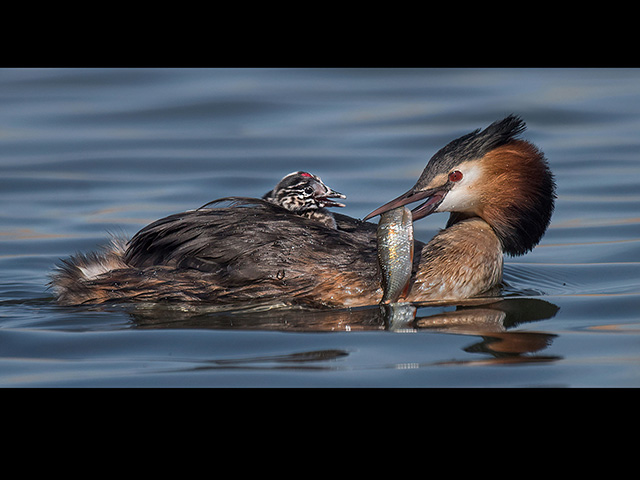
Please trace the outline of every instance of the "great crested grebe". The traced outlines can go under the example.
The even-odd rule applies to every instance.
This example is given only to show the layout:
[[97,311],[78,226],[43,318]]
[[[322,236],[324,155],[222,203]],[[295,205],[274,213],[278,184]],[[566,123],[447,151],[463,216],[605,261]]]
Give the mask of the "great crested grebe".
[[[318,308],[372,305],[379,303],[383,294],[377,257],[376,224],[335,213],[335,228],[294,213],[265,200],[244,198],[231,207],[198,209],[168,216],[145,227],[125,245],[113,247],[104,253],[76,257],[66,261],[54,275],[52,285],[60,303],[71,304],[127,301],[148,302],[171,301],[232,305],[270,303]],[[426,244],[416,240],[414,245],[413,268],[406,301],[456,300],[481,294],[499,284],[502,278],[503,254],[522,255],[537,245],[549,225],[555,198],[555,184],[543,153],[530,143],[514,138],[526,128],[519,117],[510,116],[452,141],[433,156],[415,185],[409,191],[369,214],[366,219],[412,202],[423,201],[412,213],[414,221],[435,212],[451,212],[447,226]]]

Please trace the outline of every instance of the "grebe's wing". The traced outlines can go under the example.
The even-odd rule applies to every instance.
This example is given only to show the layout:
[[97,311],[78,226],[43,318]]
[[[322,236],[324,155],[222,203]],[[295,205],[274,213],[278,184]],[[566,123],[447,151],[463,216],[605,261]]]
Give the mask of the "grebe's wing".
[[341,216],[339,222],[351,231],[335,230],[291,213],[280,207],[258,199],[234,199],[236,206],[220,208],[203,208],[172,215],[156,221],[140,230],[130,241],[125,256],[125,262],[134,267],[170,266],[176,268],[189,268],[225,276],[225,282],[248,282],[296,271],[299,276],[307,269],[307,275],[311,278],[318,269],[353,269],[365,271],[371,270],[371,275],[376,275],[376,252],[375,225]]
[[211,208],[212,205],[217,206],[222,203],[227,202],[231,207],[240,206],[265,205],[274,205],[265,200],[249,197],[230,196],[216,199],[209,202],[203,205],[195,210],[201,210],[207,208]]

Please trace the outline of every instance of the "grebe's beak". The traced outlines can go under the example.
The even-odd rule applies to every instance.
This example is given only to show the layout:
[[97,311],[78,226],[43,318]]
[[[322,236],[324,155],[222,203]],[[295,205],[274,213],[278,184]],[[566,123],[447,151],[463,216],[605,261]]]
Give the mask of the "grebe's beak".
[[345,207],[345,204],[331,200],[328,200],[333,198],[346,199],[345,195],[333,190],[327,186],[323,184],[321,189],[316,187],[315,199],[324,207]]
[[426,199],[428,200],[412,210],[413,221],[423,218],[433,213],[443,200],[448,190],[447,186],[445,186],[420,191],[415,189],[415,187],[393,200],[378,208],[366,216],[363,220],[369,219],[375,216],[395,208]]

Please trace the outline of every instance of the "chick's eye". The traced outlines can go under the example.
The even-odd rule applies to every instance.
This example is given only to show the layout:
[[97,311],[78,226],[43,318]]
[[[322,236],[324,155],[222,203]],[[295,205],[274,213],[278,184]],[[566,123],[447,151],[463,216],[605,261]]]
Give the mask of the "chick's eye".
[[463,173],[457,170],[450,173],[448,179],[449,177],[449,181],[453,182],[457,182],[461,180],[463,177]]
[[311,195],[314,191],[315,190],[311,187],[305,187],[304,192],[309,195]]

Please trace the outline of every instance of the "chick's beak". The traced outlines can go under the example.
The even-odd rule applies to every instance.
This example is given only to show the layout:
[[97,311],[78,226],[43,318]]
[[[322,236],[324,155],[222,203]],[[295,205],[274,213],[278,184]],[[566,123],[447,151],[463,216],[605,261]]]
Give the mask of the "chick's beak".
[[325,207],[345,207],[345,204],[328,199],[335,198],[346,199],[345,195],[333,190],[325,185],[324,184],[322,189],[318,188],[316,190],[316,194],[315,198]]
[[366,216],[363,220],[369,219],[375,216],[395,208],[426,199],[428,200],[412,210],[413,221],[420,219],[434,212],[445,196],[448,191],[443,187],[419,191],[412,189],[393,200],[378,208]]

